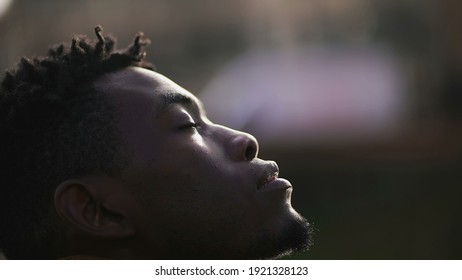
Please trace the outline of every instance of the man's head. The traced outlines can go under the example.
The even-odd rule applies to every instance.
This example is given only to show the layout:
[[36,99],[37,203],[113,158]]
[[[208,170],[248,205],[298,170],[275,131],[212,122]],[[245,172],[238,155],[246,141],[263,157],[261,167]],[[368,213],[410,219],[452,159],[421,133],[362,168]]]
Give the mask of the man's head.
[[212,123],[207,117],[200,101],[193,95],[170,80],[152,70],[152,65],[144,61],[144,47],[148,42],[137,36],[132,46],[123,51],[114,51],[114,39],[101,36],[101,29],[96,27],[97,41],[93,42],[81,36],[74,39],[70,48],[60,45],[50,50],[49,56],[32,60],[22,59],[16,70],[7,73],[2,85],[0,100],[1,167],[0,204],[0,245],[8,258],[57,258],[72,255],[89,255],[104,258],[216,259],[269,258],[293,251],[306,249],[309,243],[309,225],[290,205],[292,187],[288,181],[277,178],[278,170],[276,163],[258,159],[258,143],[251,135]]

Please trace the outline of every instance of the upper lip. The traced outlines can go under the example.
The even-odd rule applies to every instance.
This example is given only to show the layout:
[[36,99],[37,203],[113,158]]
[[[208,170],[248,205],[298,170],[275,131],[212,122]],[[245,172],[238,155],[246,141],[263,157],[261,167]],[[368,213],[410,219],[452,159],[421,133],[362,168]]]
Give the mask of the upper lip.
[[269,182],[273,181],[274,180],[278,177],[279,172],[279,168],[277,164],[275,162],[271,161],[264,165],[264,166],[260,173],[257,185],[257,189]]

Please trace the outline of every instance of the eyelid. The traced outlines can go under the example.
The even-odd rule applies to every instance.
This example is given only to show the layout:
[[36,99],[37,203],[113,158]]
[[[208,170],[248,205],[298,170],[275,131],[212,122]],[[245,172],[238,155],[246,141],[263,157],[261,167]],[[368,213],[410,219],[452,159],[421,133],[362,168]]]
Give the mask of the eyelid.
[[201,124],[201,122],[187,122],[189,123],[184,123],[180,125],[179,125],[178,129],[182,130],[183,129],[196,128],[200,126]]
[[185,108],[181,108],[181,114],[184,115],[180,118],[183,120],[179,120],[178,124],[177,129],[182,130],[180,129],[197,128],[204,124],[203,123],[204,120],[201,113],[193,112],[190,111]]

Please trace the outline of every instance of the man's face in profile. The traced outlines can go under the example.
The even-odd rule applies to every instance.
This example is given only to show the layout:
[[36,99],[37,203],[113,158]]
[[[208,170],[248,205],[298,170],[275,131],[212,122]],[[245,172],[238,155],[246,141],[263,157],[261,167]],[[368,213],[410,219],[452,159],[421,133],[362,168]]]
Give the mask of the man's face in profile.
[[200,101],[192,94],[158,73],[140,68],[132,67],[104,75],[95,82],[95,86],[115,108],[119,117],[118,128],[123,142],[130,154],[130,164],[117,181],[122,189],[129,190],[122,195],[126,209],[125,215],[130,218],[139,237],[143,240],[145,257],[158,256],[165,258],[204,259],[269,258],[293,251],[306,249],[308,242],[308,223],[291,206],[292,187],[288,181],[277,177],[279,171],[275,162],[258,159],[258,143],[253,136],[213,123],[208,119]]

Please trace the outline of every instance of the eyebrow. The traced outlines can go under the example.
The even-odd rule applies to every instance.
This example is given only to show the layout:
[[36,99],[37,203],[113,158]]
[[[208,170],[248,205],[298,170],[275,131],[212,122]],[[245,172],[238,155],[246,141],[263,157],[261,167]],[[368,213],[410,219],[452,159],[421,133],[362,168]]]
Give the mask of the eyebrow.
[[169,93],[162,94],[161,97],[162,101],[159,105],[157,109],[157,114],[158,116],[164,113],[171,105],[176,104],[190,105],[194,104],[194,102],[192,98],[183,94],[176,92],[167,92]]

